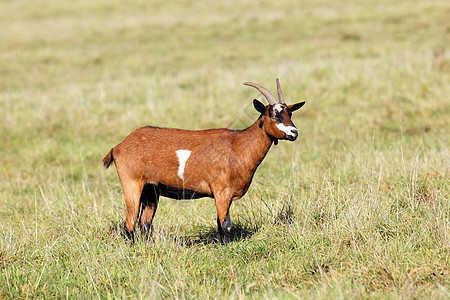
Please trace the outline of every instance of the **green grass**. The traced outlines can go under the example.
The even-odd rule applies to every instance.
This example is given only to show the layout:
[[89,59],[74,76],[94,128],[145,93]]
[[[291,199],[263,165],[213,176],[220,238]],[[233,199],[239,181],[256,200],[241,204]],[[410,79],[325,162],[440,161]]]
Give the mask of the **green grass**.
[[[450,5],[445,1],[291,1],[236,1],[228,2],[186,1],[75,1],[70,3],[43,1],[0,1],[0,250],[0,298],[311,298],[448,298],[450,293],[449,266],[450,240],[449,167],[450,65]],[[162,198],[155,219],[154,237],[150,245],[140,240],[133,246],[122,235],[125,207],[116,171],[102,169],[101,158],[134,129],[144,125],[199,129],[219,127],[244,128],[256,120],[258,114],[251,106],[251,99],[261,96],[241,82],[253,81],[275,90],[275,78],[279,76],[288,103],[307,99],[307,103],[293,118],[301,133],[296,143],[283,141],[273,147],[258,170],[247,196],[231,205],[232,243],[227,248],[216,243],[215,207],[212,200],[180,201]]]

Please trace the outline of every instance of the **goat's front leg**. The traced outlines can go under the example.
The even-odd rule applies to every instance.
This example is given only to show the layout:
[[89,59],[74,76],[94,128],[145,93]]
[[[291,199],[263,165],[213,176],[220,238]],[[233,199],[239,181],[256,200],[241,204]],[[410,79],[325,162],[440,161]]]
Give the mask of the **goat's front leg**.
[[230,242],[231,220],[229,214],[229,212],[227,212],[226,216],[223,222],[221,224],[219,216],[217,217],[218,231],[219,239],[220,243],[222,243],[226,245]]
[[215,202],[218,215],[217,219],[218,229],[219,241],[225,245],[229,244],[230,240],[231,224],[231,220],[229,214],[229,209],[232,201],[230,196],[223,193],[219,193],[215,198]]

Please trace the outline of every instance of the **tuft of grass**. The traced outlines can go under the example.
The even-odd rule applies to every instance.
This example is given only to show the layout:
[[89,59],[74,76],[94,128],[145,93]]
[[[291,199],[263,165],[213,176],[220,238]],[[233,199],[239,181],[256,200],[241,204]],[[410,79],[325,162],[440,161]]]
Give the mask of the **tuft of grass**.
[[[0,1],[0,247],[0,298],[285,298],[449,298],[449,269],[449,117],[450,110],[449,7],[447,1],[355,1],[263,2],[236,1],[219,3],[176,1],[135,2],[82,0],[71,3],[49,0],[29,1]],[[301,135],[295,143],[283,142],[272,148],[257,172],[247,196],[231,205],[232,241],[228,248],[218,244],[213,200],[179,201],[162,198],[155,219],[153,238],[148,244],[139,238],[133,246],[123,237],[124,206],[120,184],[115,171],[102,169],[101,158],[135,128],[146,125],[195,129],[222,127],[241,129],[253,123],[259,115],[251,107],[251,99],[261,96],[240,85],[245,81],[255,81],[273,90],[275,77],[280,77],[288,103],[307,99],[307,105],[292,117]]]

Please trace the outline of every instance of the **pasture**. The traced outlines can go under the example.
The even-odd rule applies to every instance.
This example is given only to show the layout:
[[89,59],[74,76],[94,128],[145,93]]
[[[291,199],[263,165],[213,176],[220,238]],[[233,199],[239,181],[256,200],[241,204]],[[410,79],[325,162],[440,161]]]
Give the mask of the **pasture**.
[[[450,298],[449,124],[450,120],[450,4],[446,1],[337,1],[325,0],[301,1],[86,1],[0,1],[0,265],[0,299],[13,298],[296,298],[323,299],[346,298]],[[179,201],[161,198],[156,215],[152,241],[148,244],[139,239],[133,246],[122,236],[125,208],[121,187],[114,168],[104,169],[100,160],[131,131],[145,125],[191,129],[227,128],[244,129],[259,118],[251,103],[254,98],[264,99],[257,91],[241,84],[246,81],[256,82],[275,92],[275,78],[279,77],[289,105],[306,99],[306,105],[292,116],[300,134],[296,142],[282,141],[272,148],[257,171],[247,194],[231,205],[232,237],[228,248],[216,243],[216,213],[213,199]]]

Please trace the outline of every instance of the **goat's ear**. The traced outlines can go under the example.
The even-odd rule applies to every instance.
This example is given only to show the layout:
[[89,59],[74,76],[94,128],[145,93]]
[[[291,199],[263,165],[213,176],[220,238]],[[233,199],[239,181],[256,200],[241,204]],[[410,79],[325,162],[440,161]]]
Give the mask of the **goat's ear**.
[[266,110],[266,109],[265,105],[258,100],[256,99],[254,99],[253,102],[253,104],[256,110],[262,114],[265,114]]
[[293,112],[301,108],[305,103],[305,101],[291,105],[288,106],[291,112]]

